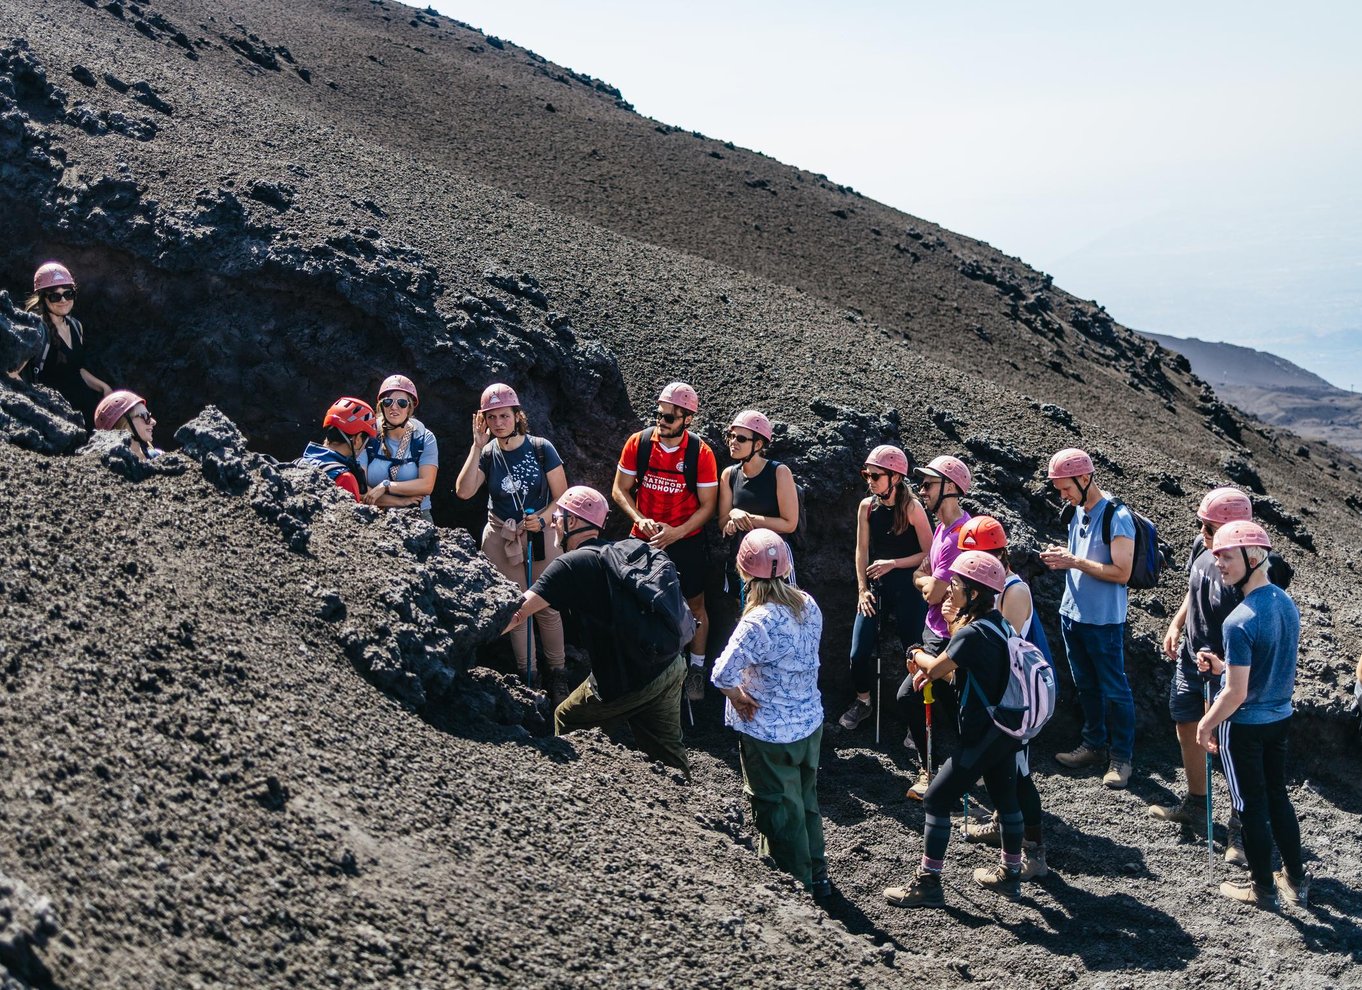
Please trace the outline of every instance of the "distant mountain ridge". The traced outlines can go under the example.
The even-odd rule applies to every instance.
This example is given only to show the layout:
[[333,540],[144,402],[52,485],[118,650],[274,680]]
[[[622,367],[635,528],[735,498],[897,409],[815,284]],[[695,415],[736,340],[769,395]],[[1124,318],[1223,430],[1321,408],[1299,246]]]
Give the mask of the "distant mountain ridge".
[[1279,356],[1240,345],[1141,332],[1162,346],[1187,357],[1195,373],[1214,387],[1221,398],[1268,423],[1286,428],[1304,437],[1323,440],[1354,453],[1362,453],[1362,395],[1337,388],[1319,376]]

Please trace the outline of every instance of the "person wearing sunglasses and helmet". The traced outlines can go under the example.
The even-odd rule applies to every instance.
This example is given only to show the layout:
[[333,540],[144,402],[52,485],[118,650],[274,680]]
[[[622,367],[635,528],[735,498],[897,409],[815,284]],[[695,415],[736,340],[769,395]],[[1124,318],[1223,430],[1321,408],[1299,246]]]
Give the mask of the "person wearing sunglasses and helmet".
[[54,261],[41,265],[34,274],[33,293],[25,302],[24,311],[41,315],[45,333],[45,342],[38,356],[12,373],[31,383],[42,384],[60,393],[74,409],[82,413],[87,424],[92,424],[95,407],[99,400],[114,390],[86,367],[84,330],[80,322],[72,314],[77,292],[75,280],[66,267]]
[[101,400],[94,413],[95,430],[120,431],[127,433],[125,443],[138,460],[146,461],[159,456],[162,452],[153,446],[153,432],[156,421],[139,395],[127,390],[115,390]]
[[737,413],[726,434],[729,455],[736,462],[725,468],[720,476],[718,520],[723,533],[732,543],[725,579],[727,592],[737,594],[736,552],[742,538],[746,533],[762,528],[778,533],[788,542],[799,525],[799,499],[793,475],[787,466],[765,456],[773,436],[772,423],[763,413],[749,409]]
[[363,400],[352,397],[342,397],[334,402],[328,410],[323,421],[324,436],[321,443],[309,442],[298,463],[319,466],[338,486],[352,495],[357,503],[368,488],[366,473],[361,463],[367,443],[377,435],[376,417],[371,406]]
[[435,435],[414,417],[419,400],[415,386],[407,376],[396,374],[385,379],[380,387],[378,411],[379,435],[368,443],[366,472],[369,489],[363,498],[364,503],[384,508],[403,508],[417,506],[423,518],[432,523],[430,496],[434,489],[438,468],[438,447]]

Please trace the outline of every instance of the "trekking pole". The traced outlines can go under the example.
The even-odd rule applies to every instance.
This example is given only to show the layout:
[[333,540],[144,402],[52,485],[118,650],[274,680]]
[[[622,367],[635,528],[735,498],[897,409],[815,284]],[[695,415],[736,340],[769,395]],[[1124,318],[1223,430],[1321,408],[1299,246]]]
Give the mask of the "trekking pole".
[[[526,674],[526,687],[533,687],[534,675],[534,620],[532,616],[526,620],[527,669]],[[533,547],[532,541],[527,534],[525,553],[526,575],[526,591],[533,585],[532,567]]]
[[932,715],[933,709],[933,694],[931,681],[926,681],[923,690],[926,742],[926,761],[925,766],[929,783],[933,773],[932,761],[933,743]]
[[875,699],[876,710],[875,733],[875,743],[878,748],[881,740],[881,713],[882,705],[881,703],[883,686],[881,664],[881,659],[877,648],[877,669]]
[[[1213,871],[1215,862],[1213,834],[1212,764],[1212,756],[1208,749],[1205,756],[1206,792],[1206,812],[1208,863],[1208,868]],[[1203,686],[1205,711],[1209,711],[1210,705],[1210,680],[1205,680]]]

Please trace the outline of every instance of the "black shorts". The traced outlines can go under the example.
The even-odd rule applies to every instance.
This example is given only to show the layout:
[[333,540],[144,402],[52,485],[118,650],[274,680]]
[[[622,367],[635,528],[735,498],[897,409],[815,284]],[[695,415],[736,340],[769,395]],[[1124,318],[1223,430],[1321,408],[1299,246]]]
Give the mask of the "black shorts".
[[706,585],[707,571],[707,554],[705,540],[702,533],[695,536],[679,540],[666,547],[665,551],[672,560],[679,574],[683,595],[689,600],[703,593]]

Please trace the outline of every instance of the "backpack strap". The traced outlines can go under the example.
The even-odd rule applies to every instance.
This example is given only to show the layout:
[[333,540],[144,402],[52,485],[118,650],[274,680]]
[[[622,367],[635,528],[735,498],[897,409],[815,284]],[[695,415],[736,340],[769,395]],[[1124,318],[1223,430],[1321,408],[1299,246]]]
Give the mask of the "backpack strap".
[[1108,496],[1108,505],[1103,514],[1102,523],[1103,539],[1109,548],[1111,544],[1113,520],[1114,516],[1120,509],[1125,508],[1125,503],[1117,498]]
[[683,459],[683,476],[686,487],[698,498],[698,465],[701,441],[696,435],[687,430],[685,434],[686,447]]
[[655,428],[649,427],[640,432],[636,453],[635,471],[638,491],[642,490],[644,477],[649,469],[654,441]]

